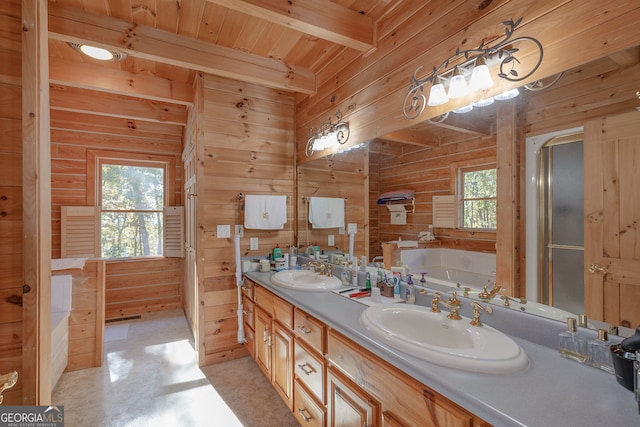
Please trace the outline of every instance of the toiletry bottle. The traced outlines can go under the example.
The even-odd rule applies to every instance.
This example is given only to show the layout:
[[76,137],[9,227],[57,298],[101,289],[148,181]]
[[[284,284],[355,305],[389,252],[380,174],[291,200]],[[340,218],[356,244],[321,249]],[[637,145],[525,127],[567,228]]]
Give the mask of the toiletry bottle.
[[559,333],[559,343],[558,347],[559,351],[562,356],[576,361],[583,364],[587,359],[586,346],[586,340],[577,333],[577,318],[567,318],[567,331]]
[[394,283],[393,296],[395,300],[397,300],[401,299],[400,285],[401,281],[401,273],[399,272],[393,272],[393,285]]
[[358,262],[356,257],[354,256],[352,259],[352,285],[354,286],[358,286]]
[[275,260],[279,258],[282,258],[282,251],[278,243],[275,248],[273,250],[273,259]]
[[409,304],[415,304],[415,291],[414,284],[412,280],[412,276],[411,274],[407,274],[408,279],[406,289],[406,303]]
[[588,356],[587,365],[600,369],[609,373],[615,374],[612,362],[608,339],[607,331],[603,329],[598,329],[597,335],[596,339],[589,340],[587,344]]
[[371,281],[370,274],[368,271],[366,274],[366,289],[371,289]]

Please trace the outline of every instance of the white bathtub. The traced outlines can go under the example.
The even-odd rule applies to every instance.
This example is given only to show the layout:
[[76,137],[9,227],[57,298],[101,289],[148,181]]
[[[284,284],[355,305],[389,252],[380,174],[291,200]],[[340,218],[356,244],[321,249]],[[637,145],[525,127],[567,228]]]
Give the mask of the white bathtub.
[[51,281],[51,389],[53,390],[68,363],[69,322],[72,300],[71,294],[72,290],[72,275],[53,275]]
[[[472,298],[483,290],[483,286],[493,287],[495,280],[495,254],[491,254],[440,248],[426,248],[422,249],[402,250],[401,255],[402,264],[407,266],[414,276],[413,283],[420,284],[423,271],[426,282],[425,287],[431,283],[449,287],[463,295],[465,287],[470,288],[469,293]],[[578,318],[576,314],[550,306],[531,301],[522,304],[514,301],[509,301],[510,307],[517,310],[565,322],[568,317]],[[490,303],[497,305],[504,305],[505,301],[498,294]]]

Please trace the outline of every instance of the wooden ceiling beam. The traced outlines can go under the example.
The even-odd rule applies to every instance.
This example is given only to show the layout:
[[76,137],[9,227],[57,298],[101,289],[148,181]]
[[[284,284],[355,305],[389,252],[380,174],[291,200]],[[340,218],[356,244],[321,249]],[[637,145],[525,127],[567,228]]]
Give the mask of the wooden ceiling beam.
[[187,107],[183,105],[173,104],[150,100],[142,102],[138,97],[125,96],[59,85],[51,84],[50,89],[51,110],[56,110],[73,112],[142,121],[171,124],[183,126],[187,124]]
[[372,19],[368,16],[327,0],[297,0],[293,1],[273,0],[208,0],[209,2],[277,24],[287,27],[342,45],[364,52],[374,47],[374,28]]
[[50,57],[49,68],[50,83],[54,84],[82,88],[123,95],[134,95],[144,99],[188,105],[193,104],[193,89],[192,85],[157,77],[133,73],[86,63],[73,62],[58,58]]
[[412,129],[406,129],[387,134],[381,138],[388,141],[393,141],[408,144],[434,148],[439,146],[440,142],[438,137],[430,133],[424,131],[416,131]]
[[281,61],[250,54],[187,37],[105,16],[90,14],[78,9],[59,6],[55,3],[49,3],[49,37],[57,40],[90,44],[99,47],[120,51],[132,56],[158,62],[200,71],[214,75],[289,91],[310,94],[316,91],[315,75],[310,69],[285,63]]

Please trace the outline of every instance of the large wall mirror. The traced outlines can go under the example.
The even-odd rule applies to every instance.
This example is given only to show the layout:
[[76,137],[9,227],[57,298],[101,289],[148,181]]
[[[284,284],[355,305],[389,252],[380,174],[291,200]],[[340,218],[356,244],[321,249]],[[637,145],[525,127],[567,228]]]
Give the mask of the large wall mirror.
[[[347,216],[359,224],[356,255],[367,255],[369,259],[381,254],[380,243],[400,239],[414,240],[433,223],[432,198],[436,195],[456,194],[460,168],[496,166],[497,113],[500,100],[491,105],[476,108],[466,113],[450,113],[422,123],[408,123],[406,128],[366,143],[365,147],[343,154],[336,154],[298,166],[298,196],[299,210],[298,233],[300,245],[313,241],[327,242],[327,232],[317,233],[309,231],[305,215],[307,209],[301,197],[313,195],[333,197],[347,197]],[[560,76],[551,76],[528,88],[520,88],[520,96],[509,101],[517,104],[519,129],[522,133],[522,142],[518,148],[520,197],[515,202],[520,213],[518,228],[529,265],[525,267],[524,249],[519,258],[521,262],[519,278],[526,287],[526,296],[535,301],[545,302],[539,274],[530,274],[545,267],[540,262],[540,242],[536,234],[526,231],[530,224],[538,223],[539,148],[558,135],[581,132],[590,120],[633,113],[637,113],[640,120],[637,77],[640,73],[640,48],[634,47],[566,71]],[[591,267],[607,283],[614,281],[620,300],[602,301],[606,294],[601,283],[594,291],[577,284],[583,293],[585,311],[595,319],[632,328],[640,324],[640,313],[630,308],[640,302],[640,271],[632,266],[623,277],[618,274],[607,279],[607,265]],[[496,230],[467,230],[460,228],[435,228],[435,234],[443,247],[490,253],[496,250]],[[391,224],[389,211],[374,204],[378,194],[400,188],[410,188],[416,191],[415,212],[408,214],[406,225]],[[619,185],[616,190],[640,193],[639,184],[634,184],[632,177],[624,176],[625,187]],[[624,254],[619,258],[634,258],[638,264],[637,244],[623,242],[621,248],[635,253]],[[639,208],[627,207],[625,220],[638,220]],[[336,246],[346,249],[348,242],[336,232]],[[635,241],[640,241],[639,232],[631,226],[624,233],[634,234]],[[584,168],[585,181],[596,171]],[[597,164],[598,159],[585,160],[585,165]],[[620,194],[619,200],[629,199],[631,195]],[[614,304],[619,306],[614,310],[602,308]],[[593,156],[593,151],[585,149],[585,156]],[[629,148],[627,156],[638,155]],[[582,277],[580,281],[588,283],[590,279]],[[636,301],[631,306],[623,300]],[[571,172],[564,170],[565,176],[572,176]],[[524,191],[531,186],[535,192]],[[590,250],[584,243],[584,253]],[[581,180],[576,171],[574,179]]]

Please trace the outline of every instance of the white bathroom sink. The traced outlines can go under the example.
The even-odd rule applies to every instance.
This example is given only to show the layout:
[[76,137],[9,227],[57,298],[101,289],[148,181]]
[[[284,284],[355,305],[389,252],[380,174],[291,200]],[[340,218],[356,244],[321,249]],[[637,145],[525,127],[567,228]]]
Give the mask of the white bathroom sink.
[[341,280],[333,276],[322,275],[311,270],[284,270],[274,274],[271,278],[272,284],[291,289],[307,291],[321,291],[339,289],[342,285]]
[[448,312],[434,313],[429,308],[415,305],[396,304],[370,306],[362,313],[360,319],[361,323],[371,336],[380,340],[388,346],[418,358],[443,366],[480,373],[496,373],[503,374],[521,371],[528,366],[528,358],[520,346],[509,337],[501,332],[488,326],[477,327],[470,325],[470,319],[464,317],[460,320],[452,320],[446,317]]

